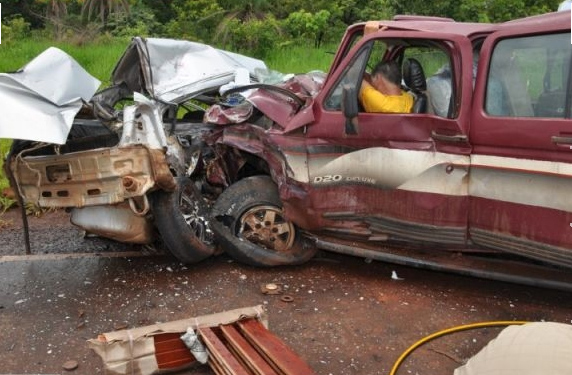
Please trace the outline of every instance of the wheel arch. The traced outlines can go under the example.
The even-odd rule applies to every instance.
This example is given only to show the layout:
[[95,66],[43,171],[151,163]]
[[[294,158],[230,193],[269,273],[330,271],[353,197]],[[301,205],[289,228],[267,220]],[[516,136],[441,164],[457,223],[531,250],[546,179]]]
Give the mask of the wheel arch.
[[289,252],[284,253],[269,251],[235,234],[236,226],[242,215],[252,207],[270,205],[277,207],[282,210],[283,203],[280,198],[276,182],[269,176],[260,175],[245,178],[232,185],[219,196],[211,211],[211,227],[219,244],[223,246],[228,253],[236,259],[244,263],[257,266],[270,266],[300,264],[309,260],[316,252],[315,246],[300,233],[299,229],[295,229],[296,242]]

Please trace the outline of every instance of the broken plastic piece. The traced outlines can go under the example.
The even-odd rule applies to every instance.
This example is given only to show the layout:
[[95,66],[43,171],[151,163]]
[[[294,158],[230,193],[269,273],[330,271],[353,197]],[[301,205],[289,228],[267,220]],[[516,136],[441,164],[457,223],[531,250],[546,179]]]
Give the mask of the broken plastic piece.
[[181,339],[189,349],[198,362],[202,364],[206,364],[208,360],[208,354],[203,344],[199,340],[193,328],[189,327],[184,335],[180,337]]
[[398,277],[398,276],[396,272],[397,271],[392,271],[391,278],[393,280],[405,280],[402,278]]

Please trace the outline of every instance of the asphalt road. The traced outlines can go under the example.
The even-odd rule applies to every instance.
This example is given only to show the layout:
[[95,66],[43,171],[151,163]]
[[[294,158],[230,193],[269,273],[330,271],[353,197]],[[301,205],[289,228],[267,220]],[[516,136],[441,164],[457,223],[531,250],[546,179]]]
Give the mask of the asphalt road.
[[[302,266],[265,269],[243,266],[222,255],[194,265],[184,266],[168,255],[148,253],[137,247],[123,245],[100,239],[85,239],[80,231],[70,225],[64,212],[57,212],[30,219],[32,244],[36,257],[21,257],[24,251],[17,211],[0,216],[0,283],[0,374],[105,374],[101,359],[87,347],[86,340],[96,338],[98,334],[120,328],[130,328],[261,304],[268,310],[270,329],[298,353],[319,374],[388,374],[396,358],[414,342],[431,333],[454,326],[476,322],[498,320],[552,321],[572,323],[572,300],[568,293],[442,274],[327,253]],[[399,370],[398,374],[452,374],[453,370],[499,333],[499,328],[488,328],[450,335],[430,342],[413,353]],[[283,302],[278,295],[261,294],[261,284],[276,282],[293,298],[292,302]],[[184,374],[212,374],[205,366],[180,372]],[[77,360],[79,367],[67,373],[62,367],[67,360]],[[128,252],[129,257],[112,257],[118,252]],[[394,270],[398,280],[391,277]]]

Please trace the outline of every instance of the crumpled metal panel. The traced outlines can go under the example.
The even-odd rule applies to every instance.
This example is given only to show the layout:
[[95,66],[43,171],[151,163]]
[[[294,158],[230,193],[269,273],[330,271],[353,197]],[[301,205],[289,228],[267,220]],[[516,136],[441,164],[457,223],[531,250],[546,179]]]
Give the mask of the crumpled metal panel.
[[[255,89],[243,94],[246,98],[246,102],[236,106],[230,106],[214,105],[207,109],[204,120],[205,122],[222,125],[234,123],[241,123],[247,121],[253,113],[252,109],[248,103],[254,106],[272,120],[282,127],[285,128],[296,114],[300,112],[300,105],[292,98],[278,91],[274,90],[270,87]],[[325,77],[324,73],[318,72],[312,72],[310,73],[297,75],[285,81],[274,85],[280,88],[286,89],[306,102],[318,94],[323,84]],[[305,116],[304,118],[310,121],[312,117]],[[307,103],[305,108],[308,108]]]
[[[258,89],[248,96],[247,100],[251,103],[263,113],[282,127],[286,127],[291,119],[298,113],[300,107],[294,100],[274,91],[262,89]],[[319,91],[323,84],[325,75],[312,73],[297,75],[283,83],[276,85],[292,92],[297,96],[306,101],[306,105]]]
[[101,83],[86,71],[70,56],[57,48],[51,47],[39,55],[23,68],[14,73],[0,73],[0,138],[19,139],[64,144],[66,140],[75,116],[82,107],[82,101],[89,101]]
[[252,116],[253,112],[253,105],[247,102],[244,102],[239,105],[232,107],[224,107],[218,104],[213,105],[207,109],[205,113],[204,120],[205,122],[220,125],[224,125],[243,122]]
[[72,153],[66,155],[17,157],[11,166],[17,179],[20,192],[26,201],[33,202],[43,207],[79,207],[120,203],[127,199],[140,197],[156,186],[173,191],[175,183],[162,150],[150,150],[141,145],[132,147],[99,149]]
[[113,71],[112,78],[115,85],[125,83],[132,92],[148,92],[153,96],[167,102],[175,102],[182,97],[188,97],[203,91],[219,87],[234,80],[235,73],[238,68],[246,68],[253,77],[256,69],[266,69],[264,62],[253,58],[217,49],[205,44],[187,41],[157,38],[145,38],[135,37]]
[[112,239],[120,242],[142,244],[149,244],[155,239],[153,225],[146,216],[135,214],[128,204],[124,203],[117,205],[95,206],[79,208],[73,208],[70,219],[71,223],[86,230],[89,233]]

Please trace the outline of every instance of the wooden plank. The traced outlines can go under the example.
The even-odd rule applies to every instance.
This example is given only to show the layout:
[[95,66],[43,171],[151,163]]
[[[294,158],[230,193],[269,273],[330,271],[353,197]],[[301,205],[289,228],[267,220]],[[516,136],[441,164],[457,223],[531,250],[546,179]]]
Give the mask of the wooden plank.
[[248,341],[252,343],[255,347],[275,364],[285,375],[315,375],[315,373],[298,355],[276,336],[269,331],[258,321],[254,319],[250,319],[237,322],[239,328]]
[[216,375],[229,375],[229,374],[218,361],[216,358],[209,353],[209,357],[208,364],[213,371],[214,371]]
[[196,360],[184,343],[180,338],[181,334],[179,333],[163,333],[154,336],[155,356],[159,369],[175,369],[195,362]]
[[155,357],[157,361],[159,369],[170,369],[179,368],[183,366],[189,365],[195,362],[194,357],[189,358],[189,354],[191,354],[188,349],[184,350],[180,348],[179,350],[171,351],[163,353],[156,353]]
[[242,357],[249,368],[257,375],[278,375],[277,373],[254,348],[249,344],[245,338],[241,336],[238,330],[232,325],[222,325],[220,328],[223,335],[236,353]]
[[210,354],[215,357],[219,364],[231,374],[234,375],[251,375],[234,357],[219,338],[216,335],[211,328],[204,327],[198,329],[198,331],[208,349]]

